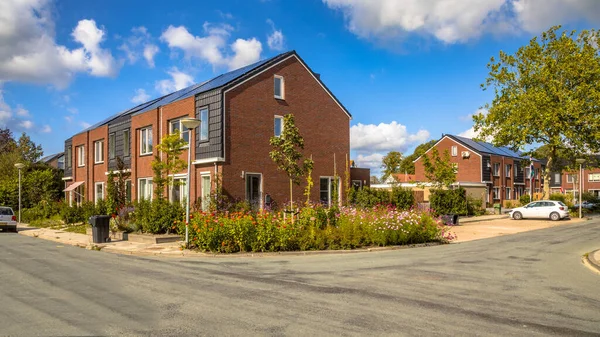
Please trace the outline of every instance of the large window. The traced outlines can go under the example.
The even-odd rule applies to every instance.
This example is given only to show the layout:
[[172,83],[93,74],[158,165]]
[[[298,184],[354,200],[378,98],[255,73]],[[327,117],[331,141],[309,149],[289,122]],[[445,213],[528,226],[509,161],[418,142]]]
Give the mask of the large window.
[[109,159],[114,159],[116,155],[116,134],[114,133],[110,133],[108,139],[109,145],[108,143],[109,149]]
[[274,97],[278,99],[285,99],[285,89],[284,80],[283,76],[278,75],[274,75]]
[[69,169],[70,168],[72,167],[72,146],[68,146],[67,149],[65,159],[65,168]]
[[177,132],[178,131],[180,132],[180,136],[188,145],[189,143],[189,137],[190,133],[189,133],[187,128],[183,125],[182,124],[180,119],[176,119],[178,120],[174,120],[170,121],[169,126],[169,132],[172,134]]
[[511,177],[512,165],[510,164],[506,164],[505,167],[505,174],[506,178],[510,178]]
[[138,180],[138,200],[152,200],[153,187],[152,184],[152,178],[141,178],[139,179]]
[[102,182],[98,182],[96,183],[95,184],[95,203],[99,203],[97,202],[104,199],[104,183]]
[[200,132],[199,136],[200,141],[207,141],[209,138],[209,112],[208,108],[205,108],[200,110],[199,115],[199,120],[201,121],[200,126]]
[[494,187],[493,190],[493,199],[495,200],[499,200],[500,198],[500,188],[498,187]]
[[282,134],[283,130],[283,122],[284,120],[282,116],[280,116],[276,115],[274,118],[274,136],[278,137]]
[[211,178],[209,174],[206,174],[201,176],[201,182],[202,204],[202,210],[206,212],[209,208],[210,203],[211,185]]
[[505,193],[505,198],[506,200],[510,200],[512,199],[511,196],[511,188],[507,187],[506,186]]
[[339,177],[336,185],[335,181],[333,177],[320,177],[320,202],[325,205],[330,206],[334,201],[334,192],[337,192],[338,201],[340,200]]
[[128,156],[130,155],[130,131],[128,130],[124,130],[123,133],[123,156],[127,157]]
[[591,182],[600,182],[600,173],[592,173],[588,174],[588,181]]
[[494,163],[493,166],[493,175],[495,176],[499,176],[500,174],[500,169],[499,171],[500,165],[500,163]]
[[169,198],[171,202],[178,202],[182,203],[186,201],[187,199],[187,188],[186,181],[187,183],[187,178],[175,178],[174,177],[172,186],[170,191]]
[[104,162],[104,156],[103,152],[104,146],[104,142],[105,141],[102,140],[94,142],[94,163],[98,164]]
[[77,158],[78,166],[80,167],[85,166],[85,150],[84,145],[82,145],[77,147]]
[[152,154],[153,147],[152,138],[152,127],[148,127],[140,130],[140,155],[145,155]]
[[457,156],[458,151],[457,146],[452,146],[451,149],[451,155],[453,156]]

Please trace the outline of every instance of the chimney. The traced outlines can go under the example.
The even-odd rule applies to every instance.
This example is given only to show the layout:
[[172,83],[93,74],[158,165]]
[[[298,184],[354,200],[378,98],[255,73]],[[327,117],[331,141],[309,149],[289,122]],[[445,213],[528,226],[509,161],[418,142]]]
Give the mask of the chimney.
[[318,73],[313,72],[313,73],[316,78],[320,80],[320,74]]

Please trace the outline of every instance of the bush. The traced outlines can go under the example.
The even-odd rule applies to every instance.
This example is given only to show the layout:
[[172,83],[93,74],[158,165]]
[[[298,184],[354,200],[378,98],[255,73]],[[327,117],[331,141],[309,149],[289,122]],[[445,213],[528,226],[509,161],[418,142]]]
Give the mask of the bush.
[[49,202],[44,200],[32,207],[27,209],[23,209],[21,213],[21,220],[26,223],[30,223],[35,220],[44,219],[48,219],[60,213],[64,205],[60,202]]
[[477,216],[484,215],[486,212],[484,208],[483,207],[483,203],[482,199],[478,198],[472,198],[474,197],[467,196],[467,211],[468,215],[473,215]]
[[393,187],[391,193],[391,205],[395,206],[396,208],[406,210],[404,209],[409,209],[413,207],[415,203],[415,199],[412,190],[410,189],[398,187]]
[[412,190],[400,187],[393,187],[391,191],[382,189],[372,189],[364,186],[363,188],[356,190],[354,188],[350,189],[354,192],[348,194],[349,204],[361,208],[371,208],[380,205],[391,205],[400,209],[408,209],[414,206],[415,200]]
[[519,203],[520,201],[521,206],[523,206],[531,202],[531,200],[530,195],[526,194],[522,195],[521,196],[519,199]]
[[182,221],[185,213],[181,204],[179,203],[171,203],[164,199],[156,199],[152,201],[144,200],[137,201],[134,205],[134,210],[131,215],[135,228],[136,229],[146,233],[156,234],[169,233],[175,228],[175,224]]
[[72,207],[66,206],[61,209],[60,216],[66,225],[73,224],[82,222],[86,222],[88,221],[84,218],[83,209],[84,208],[76,206]]
[[467,205],[466,192],[463,188],[458,188],[451,190],[432,190],[429,198],[430,202],[430,206],[437,215],[449,214],[468,215]]

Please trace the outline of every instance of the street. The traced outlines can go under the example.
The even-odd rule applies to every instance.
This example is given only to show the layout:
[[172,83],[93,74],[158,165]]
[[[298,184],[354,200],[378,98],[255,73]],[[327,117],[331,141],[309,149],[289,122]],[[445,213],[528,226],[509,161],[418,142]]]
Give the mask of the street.
[[600,247],[600,219],[593,222],[579,223],[487,239],[446,245],[377,252],[302,256],[189,258],[141,258],[88,250],[15,234],[0,233],[0,299],[0,335],[157,335],[256,335],[275,336],[290,335],[313,336],[338,335],[513,335],[600,335],[600,275],[581,264],[582,255]]

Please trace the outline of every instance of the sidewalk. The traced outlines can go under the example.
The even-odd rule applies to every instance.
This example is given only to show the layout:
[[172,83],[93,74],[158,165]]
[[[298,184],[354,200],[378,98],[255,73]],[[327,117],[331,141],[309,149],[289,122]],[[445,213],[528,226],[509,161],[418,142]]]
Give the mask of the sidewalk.
[[599,273],[600,271],[600,249],[590,253],[587,257],[588,262],[590,263],[592,267],[594,267]]

